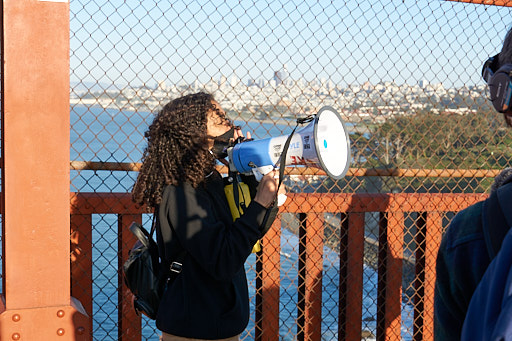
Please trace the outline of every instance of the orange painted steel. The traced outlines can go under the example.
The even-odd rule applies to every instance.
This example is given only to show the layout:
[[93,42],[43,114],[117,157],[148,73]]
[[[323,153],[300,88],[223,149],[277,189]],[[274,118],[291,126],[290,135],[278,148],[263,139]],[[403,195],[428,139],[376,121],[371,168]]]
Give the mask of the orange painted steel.
[[508,7],[512,7],[512,0],[446,0],[448,1],[459,2],[476,4],[491,5]]
[[426,216],[426,221],[417,233],[416,238],[419,247],[416,254],[416,259],[420,259],[417,265],[416,272],[418,274],[417,289],[420,293],[417,304],[421,309],[416,313],[415,324],[415,335],[421,335],[421,340],[434,340],[434,335],[433,324],[434,318],[433,314],[434,308],[432,299],[424,299],[434,297],[434,292],[436,272],[435,257],[428,257],[428,255],[435,255],[441,243],[442,229],[442,217],[440,212],[429,212],[425,214]]
[[[392,211],[381,213],[379,228],[379,247],[378,276],[377,323],[377,335],[382,335],[384,340],[396,340],[400,338],[401,334],[401,305],[396,302],[401,302],[402,292],[402,275],[404,216],[404,212],[398,209]],[[394,207],[393,202],[389,206]]]
[[340,321],[338,326],[339,338],[342,340],[358,340],[361,336],[361,330],[363,290],[364,238],[364,213],[358,212],[350,212],[342,216],[340,234],[340,294],[339,311]]
[[271,228],[264,237],[262,241],[263,251],[257,255],[256,268],[256,281],[255,340],[279,341],[279,310],[280,288],[280,254],[281,248],[280,241],[281,239],[280,220],[276,220],[273,224]]
[[[406,177],[430,177],[461,178],[467,177],[474,178],[496,177],[501,171],[501,169],[413,169],[391,168],[349,168],[345,176],[369,177],[374,176]],[[142,163],[105,162],[93,161],[70,161],[70,169],[75,170],[94,170],[123,171],[139,171]],[[299,167],[286,167],[285,174],[292,175],[299,175],[304,176],[317,175],[326,176],[325,172],[317,168]],[[227,166],[218,166],[217,169],[223,174],[227,174]]]
[[[122,302],[119,306],[118,313],[119,328],[124,331],[119,340],[124,341],[139,341],[142,329],[141,320],[137,315],[133,307],[132,297],[131,293],[125,283],[123,276],[122,269],[118,268],[118,283],[119,287],[118,294],[118,302]],[[136,241],[136,237],[130,232],[129,228],[130,224],[134,221],[140,224],[142,223],[142,217],[139,213],[134,215],[118,215],[118,246],[119,264],[123,265],[128,258],[129,251]]]
[[323,264],[324,232],[324,218],[316,212],[299,213],[300,226],[299,233],[300,242],[299,247],[298,295],[297,340],[321,340],[321,322],[322,300],[322,274]]
[[[365,212],[381,212],[378,266],[377,340],[401,340],[402,269],[404,234],[404,214],[418,212],[415,256],[416,260],[414,286],[417,293],[414,298],[414,340],[433,340],[433,292],[435,277],[435,259],[442,235],[442,217],[445,212],[456,212],[486,198],[487,194],[402,194],[319,194],[289,193],[287,203],[280,208],[280,213],[298,213],[301,223],[299,229],[299,265],[297,319],[297,340],[320,340],[321,311],[322,263],[324,240],[324,213],[340,213],[342,217],[340,224],[341,243],[339,252],[340,257],[339,316],[338,322],[339,338],[348,340],[359,339],[361,335],[363,287],[363,263]],[[255,312],[255,340],[279,340],[280,232],[281,221],[276,221],[263,240],[263,250],[257,257]],[[146,213],[143,207],[138,207],[131,201],[130,193],[82,193],[71,195],[71,222],[80,222],[82,234],[87,235],[92,226],[89,218],[82,218],[92,214],[118,214],[119,255],[118,264],[123,264],[128,247],[132,245],[133,238],[128,237],[127,227],[132,220],[141,221],[141,214]],[[140,340],[140,318],[133,313],[131,298],[119,278],[121,285],[119,297],[119,340]],[[92,278],[71,281],[75,286],[85,282],[86,291],[82,295],[86,307],[92,305],[92,291],[89,284]],[[82,250],[89,249],[87,238],[78,238],[76,247]],[[88,253],[89,260],[83,263],[91,262],[92,255]]]
[[[93,316],[93,306],[90,298],[92,294],[93,280],[93,267],[91,255],[93,251],[92,238],[92,214],[76,214],[71,216],[70,232],[71,244],[71,295],[82,303],[88,316]],[[92,333],[92,323],[89,326],[89,333]]]
[[2,71],[2,115],[1,119],[2,165],[2,190],[3,296],[0,314],[0,340],[43,340],[86,340],[90,322],[80,302],[71,297],[69,250],[70,237],[69,192],[70,174],[69,163],[70,125],[69,102],[69,40],[69,2],[63,1],[10,0],[2,2]]

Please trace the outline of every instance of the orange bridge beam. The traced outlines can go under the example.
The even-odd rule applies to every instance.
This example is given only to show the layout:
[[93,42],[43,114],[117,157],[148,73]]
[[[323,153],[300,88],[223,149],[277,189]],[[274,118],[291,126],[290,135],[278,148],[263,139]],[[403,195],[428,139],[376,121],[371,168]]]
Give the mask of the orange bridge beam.
[[492,5],[499,6],[512,7],[512,0],[448,0],[446,1],[460,2],[476,4]]
[[70,123],[69,106],[69,0],[3,0],[2,5],[2,86],[1,147],[3,164],[2,171],[2,195],[3,293],[0,305],[0,340],[76,340],[88,340],[89,320],[80,303],[70,296],[69,228],[70,224],[69,191],[69,127]]

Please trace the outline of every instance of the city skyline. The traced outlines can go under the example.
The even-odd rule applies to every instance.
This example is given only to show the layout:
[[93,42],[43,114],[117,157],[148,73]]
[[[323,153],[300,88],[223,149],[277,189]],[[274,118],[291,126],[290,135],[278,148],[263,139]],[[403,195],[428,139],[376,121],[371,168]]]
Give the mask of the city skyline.
[[93,91],[86,89],[81,91],[74,89],[71,95],[71,105],[98,105],[105,108],[111,108],[123,110],[154,111],[171,99],[181,96],[185,93],[204,91],[212,93],[224,109],[232,114],[262,119],[266,117],[281,118],[293,118],[298,115],[314,113],[325,105],[331,106],[340,113],[345,120],[355,122],[372,117],[375,122],[383,122],[392,117],[399,115],[409,115],[427,111],[440,113],[466,115],[488,104],[486,100],[487,85],[464,86],[457,88],[448,88],[440,84],[430,84],[424,79],[413,85],[399,85],[389,82],[369,83],[345,87],[339,86],[328,80],[308,82],[286,78],[282,75],[278,82],[275,78],[261,82],[245,81],[234,79],[229,80],[225,77],[202,84],[197,81],[192,84],[168,84],[163,80],[154,87],[142,86],[117,89]]
[[[273,71],[273,77],[269,78],[260,77],[256,79],[252,78],[243,79],[234,74],[230,76],[221,75],[216,79],[212,77],[208,81],[203,83],[196,79],[192,83],[188,83],[183,80],[179,82],[173,83],[166,79],[156,80],[147,84],[127,84],[105,83],[90,81],[71,81],[71,87],[75,92],[88,91],[92,92],[96,91],[119,90],[133,88],[142,88],[155,89],[174,86],[183,87],[196,87],[213,82],[221,86],[228,84],[232,87],[241,85],[249,87],[253,86],[257,86],[261,88],[265,86],[276,86],[281,84],[288,85],[294,84],[311,85],[323,85],[329,87],[370,87],[380,84],[392,84],[400,86],[412,86],[417,85],[422,88],[429,86],[444,87],[443,82],[432,83],[427,79],[414,79],[412,84],[408,83],[399,84],[392,81],[380,80],[375,83],[371,83],[369,79],[361,83],[347,84],[343,86],[336,83],[332,80],[324,77],[307,80],[303,78],[296,79],[292,79],[287,72],[286,64],[284,64],[282,69]],[[458,87],[487,86],[480,77],[476,84],[463,84]]]

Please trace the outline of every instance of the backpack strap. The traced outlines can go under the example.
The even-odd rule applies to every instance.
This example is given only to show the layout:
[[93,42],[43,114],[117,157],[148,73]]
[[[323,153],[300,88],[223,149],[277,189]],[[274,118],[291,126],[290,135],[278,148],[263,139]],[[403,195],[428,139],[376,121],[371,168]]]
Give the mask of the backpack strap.
[[502,243],[512,224],[512,209],[507,209],[512,203],[512,182],[508,182],[500,187],[490,195],[490,196],[483,204],[483,227],[485,243],[491,260],[496,256],[500,249]]
[[181,247],[181,250],[178,255],[173,262],[169,265],[168,270],[169,270],[168,281],[173,281],[176,276],[181,273],[183,265],[183,262],[185,258],[187,253],[185,249]]
[[512,182],[508,182],[508,183],[498,188],[497,193],[500,206],[503,213],[507,222],[509,227],[511,227],[512,225],[512,210],[509,208],[512,208]]
[[[176,238],[177,244],[179,246],[180,250],[177,255],[174,259],[170,264],[162,260],[160,264],[163,275],[167,277],[167,282],[172,282],[174,279],[182,270],[184,260],[188,252],[184,249],[179,240],[173,226],[170,224],[172,238]],[[150,233],[151,239],[153,235],[156,230],[156,217],[159,211],[158,206],[155,210],[153,214],[152,228]]]
[[156,218],[158,210],[155,209],[155,211],[153,215],[152,224],[152,226],[150,232],[150,238],[153,238],[153,234],[155,233],[156,229]]

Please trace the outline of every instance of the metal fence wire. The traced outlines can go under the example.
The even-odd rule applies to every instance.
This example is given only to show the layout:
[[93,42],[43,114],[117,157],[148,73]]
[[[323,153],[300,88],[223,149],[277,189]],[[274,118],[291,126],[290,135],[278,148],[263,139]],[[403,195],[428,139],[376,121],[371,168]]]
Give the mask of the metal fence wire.
[[[436,0],[400,1],[391,0],[325,1],[274,0],[268,1],[138,1],[70,0],[71,192],[78,194],[126,193],[131,191],[146,142],[143,136],[155,113],[168,101],[186,94],[201,91],[212,93],[231,119],[257,139],[289,134],[295,125],[295,118],[317,113],[322,106],[331,106],[339,113],[348,127],[352,154],[350,169],[342,180],[332,180],[321,172],[312,175],[303,167],[289,167],[285,182],[289,192],[321,197],[326,208],[318,217],[322,222],[323,259],[316,265],[322,274],[321,285],[314,289],[321,300],[321,333],[323,340],[338,339],[341,305],[348,300],[339,293],[348,270],[340,264],[340,251],[349,237],[343,228],[348,215],[329,208],[329,194],[436,193],[484,193],[488,191],[495,175],[508,166],[512,155],[512,133],[506,129],[503,118],[492,109],[480,72],[484,61],[498,52],[511,22],[511,8]],[[72,260],[76,253],[92,252],[92,333],[95,340],[120,340],[118,309],[118,215],[112,212],[92,214],[91,251],[72,249]],[[305,247],[300,239],[303,214],[288,210],[281,214],[279,305],[279,334],[282,341],[302,338],[297,316],[298,296],[304,275],[299,267]],[[382,244],[383,220],[390,218],[381,212],[364,212],[364,257],[362,298],[361,339],[374,340],[379,330],[379,251]],[[414,272],[424,214],[420,210],[403,212],[401,326],[395,339],[418,340],[414,304],[418,289]],[[259,332],[255,326],[256,254],[247,261],[253,311],[250,324],[240,339],[254,339]],[[143,318],[143,339],[157,340],[158,333],[152,321]],[[443,230],[461,206],[441,214]],[[143,215],[143,224],[151,225],[151,215]],[[81,296],[79,283],[73,288],[75,296]],[[389,272],[387,280],[396,274]]]

